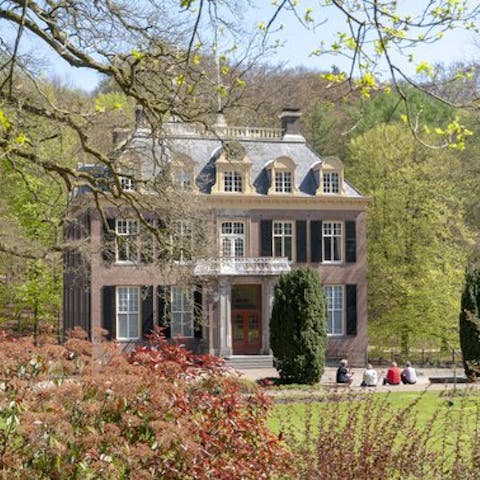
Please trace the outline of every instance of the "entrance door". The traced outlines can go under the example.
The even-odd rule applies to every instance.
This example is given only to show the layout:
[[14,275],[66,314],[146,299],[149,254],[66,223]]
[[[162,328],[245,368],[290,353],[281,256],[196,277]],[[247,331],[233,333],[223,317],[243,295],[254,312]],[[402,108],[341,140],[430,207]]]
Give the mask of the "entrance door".
[[259,354],[262,346],[261,315],[261,285],[236,285],[232,287],[232,311],[231,315],[232,327],[232,346],[234,354]]

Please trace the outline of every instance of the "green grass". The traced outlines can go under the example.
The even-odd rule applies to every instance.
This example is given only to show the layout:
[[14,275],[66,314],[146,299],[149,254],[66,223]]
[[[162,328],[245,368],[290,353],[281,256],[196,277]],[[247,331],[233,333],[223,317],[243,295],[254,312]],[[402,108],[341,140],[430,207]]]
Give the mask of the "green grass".
[[[444,425],[446,421],[456,422],[475,417],[480,406],[480,392],[476,390],[458,390],[456,396],[451,396],[451,391],[401,392],[357,394],[353,396],[334,397],[320,401],[313,400],[309,401],[296,402],[292,395],[292,402],[276,404],[272,410],[268,423],[271,430],[277,434],[287,426],[293,431],[297,430],[299,434],[304,431],[307,418],[313,426],[324,416],[330,415],[338,406],[339,401],[341,405],[340,411],[346,412],[351,402],[368,402],[372,400],[372,394],[376,402],[385,402],[385,414],[394,415],[397,411],[415,403],[413,407],[417,421],[417,426],[423,427],[436,415],[436,423],[439,427]],[[467,426],[473,429],[476,422],[469,422]],[[283,396],[283,401],[287,400]]]

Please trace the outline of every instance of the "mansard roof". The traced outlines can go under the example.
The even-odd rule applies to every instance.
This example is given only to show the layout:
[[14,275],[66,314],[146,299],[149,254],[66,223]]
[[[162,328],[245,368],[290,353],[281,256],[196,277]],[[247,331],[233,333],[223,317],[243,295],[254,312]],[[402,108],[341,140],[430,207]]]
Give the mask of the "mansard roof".
[[[298,191],[297,195],[314,195],[318,186],[313,167],[322,161],[322,157],[309,146],[301,135],[282,135],[281,129],[273,129],[226,127],[214,132],[200,131],[194,127],[183,124],[173,124],[166,124],[165,139],[154,148],[155,154],[164,158],[173,158],[176,154],[185,155],[192,159],[195,165],[194,173],[199,191],[206,194],[210,193],[215,180],[215,162],[223,152],[225,143],[233,140],[240,143],[245,150],[246,155],[251,162],[251,178],[254,189],[257,194],[266,195],[271,184],[267,167],[275,160],[282,157],[290,158],[296,166],[295,175]],[[144,159],[142,170],[143,177],[148,178],[156,174],[156,168],[152,158],[152,138],[150,130],[145,127],[137,130],[131,138],[129,148],[140,152]],[[345,197],[359,197],[363,196],[350,184],[345,181],[343,191]]]

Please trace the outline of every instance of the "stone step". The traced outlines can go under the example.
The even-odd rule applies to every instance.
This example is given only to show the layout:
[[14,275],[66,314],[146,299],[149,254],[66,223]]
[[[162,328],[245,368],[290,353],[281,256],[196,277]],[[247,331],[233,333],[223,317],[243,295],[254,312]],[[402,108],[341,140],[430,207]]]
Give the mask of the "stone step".
[[230,357],[225,358],[226,363],[229,367],[237,369],[244,369],[267,368],[273,368],[273,355],[235,355]]

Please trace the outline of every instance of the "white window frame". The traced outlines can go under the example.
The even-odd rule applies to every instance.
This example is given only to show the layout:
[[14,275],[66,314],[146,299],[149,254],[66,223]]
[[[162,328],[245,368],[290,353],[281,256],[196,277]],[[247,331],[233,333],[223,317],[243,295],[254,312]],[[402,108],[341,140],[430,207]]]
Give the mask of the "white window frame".
[[279,171],[275,171],[275,193],[291,193],[293,190],[293,175],[291,171],[287,170],[281,170]]
[[[139,225],[138,220],[125,218],[115,218],[115,225],[116,240],[115,245],[115,255],[116,263],[123,264],[134,264],[138,262],[140,253],[139,244]],[[120,258],[120,242],[125,241],[124,247],[127,253],[126,253],[125,258]]]
[[[341,336],[345,335],[345,290],[343,285],[325,285],[325,294],[327,305],[327,336]],[[334,315],[340,315],[341,329],[338,331],[335,327]]]
[[[245,256],[245,245],[246,247],[245,238],[245,222],[233,220],[229,221],[222,221],[220,227],[220,242],[221,256],[225,258],[240,258]],[[228,252],[226,247],[228,244]]]
[[323,172],[323,194],[340,194],[340,174],[337,172]]
[[[294,221],[285,221],[272,221],[272,253],[273,257],[287,257],[291,261],[293,261],[295,248],[294,247]],[[286,250],[286,239],[290,237],[290,246],[291,250],[290,255],[285,254]],[[281,238],[280,248],[281,252],[277,252],[275,238]]]
[[[170,292],[170,330],[172,338],[194,338],[194,297],[192,288],[188,288],[176,286],[172,286]],[[174,301],[175,295],[179,295],[179,303]],[[186,335],[187,326],[189,327],[190,335]]]
[[243,175],[239,172],[230,170],[223,173],[224,183],[224,192],[233,193],[243,193]]
[[[179,258],[173,260],[175,262],[180,264],[184,264],[190,261],[189,255],[185,254],[192,252],[192,234],[191,229],[184,220],[179,220],[176,224],[176,229],[175,233],[171,238],[172,245],[179,246]],[[186,246],[190,244],[186,252],[185,246]]]
[[[322,255],[323,263],[335,264],[339,264],[343,262],[344,254],[344,224],[340,221],[322,221]],[[337,243],[339,258],[335,258],[335,244]],[[327,238],[329,241],[329,248],[327,248]]]
[[133,178],[125,176],[120,176],[119,178],[121,189],[122,191],[127,192],[135,191],[136,190],[135,186],[135,182]]
[[[117,286],[115,294],[116,294],[116,339],[120,341],[135,341],[140,339],[141,335],[141,287],[129,286]],[[127,334],[126,336],[120,336],[120,328],[121,316],[125,316],[127,324],[126,326]],[[136,332],[130,332],[129,316],[137,315],[136,328]],[[126,304],[126,308],[121,310],[121,304],[120,299],[123,291],[127,295]],[[131,299],[136,296],[137,303],[131,309]]]

